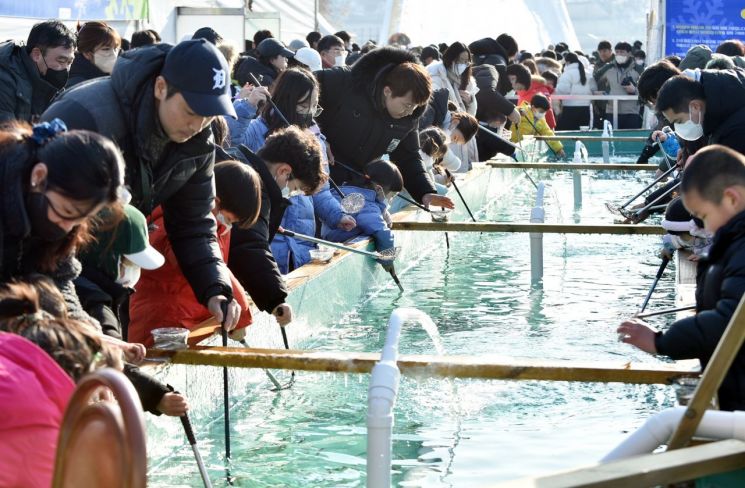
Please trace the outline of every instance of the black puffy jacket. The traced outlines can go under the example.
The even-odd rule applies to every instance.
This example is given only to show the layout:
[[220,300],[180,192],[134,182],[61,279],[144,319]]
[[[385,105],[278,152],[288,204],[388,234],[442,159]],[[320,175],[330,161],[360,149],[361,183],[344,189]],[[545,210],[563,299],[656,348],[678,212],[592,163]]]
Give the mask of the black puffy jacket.
[[703,70],[701,74],[701,83],[703,87],[706,101],[703,124],[704,134],[709,137],[708,144],[722,144],[739,152],[745,154],[745,102],[745,70],[737,68],[732,70]]
[[232,289],[227,268],[223,262],[216,238],[216,224],[211,212],[214,200],[214,148],[212,132],[209,126],[186,142],[154,144],[155,134],[162,133],[155,108],[154,83],[172,46],[164,43],[125,52],[118,60],[112,76],[84,82],[63,93],[42,116],[43,120],[62,119],[70,129],[89,129],[113,139],[122,150],[126,163],[126,180],[132,194],[132,204],[148,216],[158,204],[163,208],[165,226],[179,264],[200,303],[205,304],[211,297],[221,294],[232,298]]
[[288,293],[282,276],[271,251],[270,244],[280,224],[286,208],[290,204],[289,200],[283,198],[279,188],[264,162],[244,145],[230,149],[229,154],[218,149],[217,160],[235,159],[250,165],[256,170],[262,181],[261,209],[257,222],[250,229],[239,229],[234,227],[231,233],[230,250],[228,264],[231,270],[260,310],[270,312],[285,301]]
[[[679,320],[672,324],[668,331],[656,337],[655,342],[658,353],[677,359],[699,359],[705,368],[721,338],[745,290],[745,212],[741,212],[716,233],[707,261],[699,263],[700,271],[697,286],[697,315]],[[745,350],[741,349],[737,354],[733,363],[726,375],[718,393],[721,410],[745,410]]]
[[0,122],[14,119],[32,122],[48,107],[58,90],[40,77],[38,69],[27,53],[24,46],[17,44],[12,41],[8,41],[0,44]]
[[[321,86],[320,104],[324,110],[318,121],[336,159],[361,171],[365,164],[387,154],[401,172],[406,189],[419,202],[425,194],[437,192],[423,164],[419,151],[418,125],[424,107],[418,108],[412,115],[399,119],[391,118],[383,104],[382,81],[394,67],[405,62],[416,62],[416,57],[407,51],[391,48],[380,48],[369,52],[360,58],[353,67],[338,67],[315,72]],[[339,165],[332,165],[331,177],[340,184],[354,177]]]

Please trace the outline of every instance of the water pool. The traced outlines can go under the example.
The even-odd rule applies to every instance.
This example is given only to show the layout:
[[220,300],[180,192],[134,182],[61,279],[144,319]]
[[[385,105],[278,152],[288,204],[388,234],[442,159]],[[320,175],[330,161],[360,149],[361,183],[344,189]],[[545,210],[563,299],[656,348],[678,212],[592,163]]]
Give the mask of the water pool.
[[[414,306],[433,316],[447,354],[498,354],[521,358],[575,360],[624,360],[653,363],[659,360],[617,342],[614,330],[620,320],[637,310],[658,268],[658,236],[626,236],[546,235],[544,239],[544,283],[530,286],[529,239],[525,234],[450,234],[451,249],[447,251],[442,234],[430,233],[432,245],[406,268],[399,271],[406,293],[389,284],[371,291],[366,298],[339,310],[338,322],[313,324],[309,334],[295,336],[294,348],[357,351],[380,351],[388,317],[395,307]],[[548,472],[595,462],[653,412],[673,404],[672,391],[668,387],[554,382],[417,379],[403,377],[395,413],[393,456],[395,485],[409,487],[480,486],[511,478]],[[299,373],[293,389],[274,394],[260,371],[237,370],[231,371],[233,457],[231,470],[236,486],[365,486],[365,424],[368,375]],[[584,206],[574,210],[571,172],[531,172],[533,177],[549,182],[546,200],[547,222],[611,223],[612,219],[603,206],[605,200],[621,201],[641,186],[638,175],[588,172],[583,175]],[[198,472],[177,420],[161,418],[149,422],[150,486],[201,486]],[[200,407],[193,417],[202,452],[215,485],[224,485],[222,398],[192,389],[189,400]],[[523,179],[512,191],[487,207],[481,219],[527,222],[535,190]],[[401,353],[434,353],[433,341],[423,330],[407,324],[401,336]],[[650,308],[673,306],[674,299],[673,269],[669,269],[655,292]],[[220,368],[198,367],[178,371],[221,384]],[[174,385],[189,378],[167,376]]]

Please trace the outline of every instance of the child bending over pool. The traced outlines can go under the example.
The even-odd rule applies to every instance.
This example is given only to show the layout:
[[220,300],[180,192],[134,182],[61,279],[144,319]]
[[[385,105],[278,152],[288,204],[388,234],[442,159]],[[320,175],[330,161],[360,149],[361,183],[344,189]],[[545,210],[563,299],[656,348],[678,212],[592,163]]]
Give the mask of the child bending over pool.
[[[364,206],[358,213],[353,215],[357,223],[357,227],[349,231],[337,228],[333,229],[325,225],[322,228],[322,237],[333,242],[343,242],[360,237],[372,237],[379,252],[394,248],[394,237],[390,227],[390,217],[388,210],[391,201],[403,188],[403,181],[401,173],[395,165],[387,161],[381,160],[376,160],[365,165],[365,176],[357,176],[340,187],[345,196],[354,193],[362,194],[365,200]],[[340,199],[339,195],[334,191],[335,198]]]
[[[656,331],[640,319],[632,318],[622,323],[617,330],[623,341],[649,353],[665,355],[675,359],[699,359],[703,369],[708,364],[745,290],[745,156],[721,145],[712,145],[701,150],[690,160],[682,177],[681,188],[683,202],[690,213],[704,222],[705,229],[715,235],[707,258],[698,263],[696,299],[696,314],[674,322],[665,333]],[[745,410],[745,350],[741,348],[718,390],[720,409],[725,410]]]
[[[130,298],[130,320],[128,338],[129,342],[139,342],[149,346],[153,345],[151,330],[162,327],[182,327],[193,329],[213,316],[194,294],[173,252],[165,227],[162,207],[157,207],[150,218],[150,244],[166,257],[166,263],[158,269],[150,271],[143,270],[135,292]],[[217,222],[215,238],[219,246],[223,260],[227,262],[230,245],[231,227],[248,228],[256,222],[260,207],[261,183],[257,172],[251,166],[231,160],[216,164],[214,170],[216,197],[212,213]],[[240,318],[236,329],[230,336],[239,341],[245,336],[245,329],[252,321],[245,290],[230,272],[232,294],[240,308]]]
[[[521,118],[520,123],[512,129],[512,142],[520,142],[525,135],[555,136],[553,132],[545,120],[546,113],[552,108],[549,100],[545,95],[537,94],[532,97],[530,104],[526,101],[521,104],[518,108]],[[557,158],[564,158],[566,155],[562,143],[557,140],[552,141],[547,141],[549,148]]]

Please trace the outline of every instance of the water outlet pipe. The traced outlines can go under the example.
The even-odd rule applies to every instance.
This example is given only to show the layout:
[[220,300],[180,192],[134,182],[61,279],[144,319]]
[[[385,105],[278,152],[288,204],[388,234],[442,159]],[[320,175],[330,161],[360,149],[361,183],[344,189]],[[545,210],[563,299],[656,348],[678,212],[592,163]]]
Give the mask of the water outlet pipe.
[[[542,280],[544,267],[543,264],[543,233],[535,232],[530,232],[531,277],[531,283],[536,284]],[[544,223],[545,219],[544,198],[545,186],[543,182],[539,182],[537,186],[536,201],[535,205],[531,210],[530,223]]]
[[[610,144],[607,140],[601,141],[603,162],[607,164],[610,162]],[[606,119],[604,122],[604,126],[603,130],[602,137],[607,138],[612,137],[613,130],[612,125],[610,121]]]
[[[583,199],[582,190],[582,183],[580,171],[575,169],[572,172],[574,195],[574,205],[575,209],[581,208]],[[573,158],[573,163],[580,164],[588,162],[588,155],[586,147],[581,141],[575,141],[575,148]]]
[[402,326],[409,315],[410,309],[398,308],[390,316],[387,327],[386,339],[382,352],[380,361],[373,367],[368,394],[367,435],[367,488],[390,488],[392,467],[391,459],[392,447],[392,431],[394,420],[393,412],[400,382],[400,372],[397,365],[398,351],[398,345]]
[[[686,411],[687,407],[680,406],[666,409],[654,415],[647,420],[644,425],[628,437],[619,445],[603,458],[600,462],[609,462],[652,452],[660,446],[667,443]],[[732,439],[745,440],[745,411],[729,411],[707,410],[704,414],[700,424],[694,436],[717,440]]]

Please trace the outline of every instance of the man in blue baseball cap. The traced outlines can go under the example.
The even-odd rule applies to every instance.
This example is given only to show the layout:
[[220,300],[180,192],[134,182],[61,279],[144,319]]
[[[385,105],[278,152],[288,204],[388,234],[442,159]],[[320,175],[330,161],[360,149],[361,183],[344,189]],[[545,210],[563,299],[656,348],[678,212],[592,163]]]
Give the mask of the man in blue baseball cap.
[[102,78],[70,89],[46,110],[41,119],[48,120],[58,117],[71,129],[88,129],[109,137],[121,147],[126,163],[126,182],[132,193],[132,204],[147,216],[159,205],[163,207],[164,223],[176,257],[198,300],[207,307],[217,320],[222,321],[224,301],[228,304],[226,327],[231,330],[239,320],[240,308],[232,297],[232,289],[227,269],[214,238],[216,224],[211,212],[215,196],[213,179],[214,141],[210,124],[215,116],[236,116],[230,98],[230,72],[226,61],[217,48],[205,39],[191,39],[175,45],[158,44],[126,52],[119,57],[110,78]]

